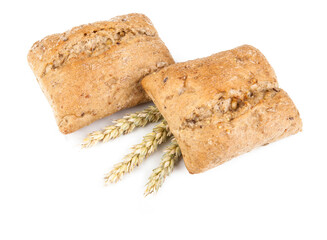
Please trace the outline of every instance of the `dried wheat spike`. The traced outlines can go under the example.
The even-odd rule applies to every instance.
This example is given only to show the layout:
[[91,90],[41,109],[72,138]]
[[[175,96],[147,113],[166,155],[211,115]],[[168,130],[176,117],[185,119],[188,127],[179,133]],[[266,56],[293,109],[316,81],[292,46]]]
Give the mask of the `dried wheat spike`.
[[163,118],[159,111],[155,106],[149,106],[149,107],[139,112],[129,114],[120,119],[113,121],[114,124],[106,127],[101,131],[96,131],[90,134],[84,139],[82,144],[82,148],[85,148],[93,146],[101,141],[106,142],[110,140],[118,137],[124,134],[128,134],[136,128],[134,127],[143,127],[149,123],[157,122]]
[[109,173],[105,175],[105,183],[114,183],[120,180],[124,174],[129,173],[137,166],[142,163],[145,158],[155,151],[160,144],[167,141],[172,134],[171,133],[167,123],[164,119],[161,123],[154,127],[152,132],[144,136],[142,143],[136,145],[132,147],[132,151],[130,154],[126,155],[123,161],[115,165]]
[[154,192],[157,192],[164,182],[167,176],[169,176],[173,170],[174,166],[179,160],[181,155],[181,151],[175,138],[173,138],[170,145],[165,149],[165,153],[162,158],[160,165],[155,169],[153,171],[146,185],[146,189],[144,193],[145,197],[146,196]]

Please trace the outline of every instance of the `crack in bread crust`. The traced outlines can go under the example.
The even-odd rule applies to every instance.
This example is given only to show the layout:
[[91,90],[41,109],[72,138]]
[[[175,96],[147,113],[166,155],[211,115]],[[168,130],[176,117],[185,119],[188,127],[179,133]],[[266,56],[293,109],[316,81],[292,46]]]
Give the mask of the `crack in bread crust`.
[[28,55],[28,60],[31,67],[38,77],[42,77],[51,70],[56,69],[66,64],[66,62],[71,62],[90,57],[100,55],[115,46],[126,43],[135,38],[139,37],[148,38],[146,37],[153,38],[158,37],[158,35],[150,20],[144,14],[129,14],[116,17],[106,21],[101,21],[89,24],[80,25],[62,33],[50,35],[41,40],[34,43]]
[[84,33],[83,36],[88,39],[72,44],[71,42],[61,49],[44,68],[42,76],[46,75],[50,71],[63,66],[67,62],[72,59],[76,59],[81,60],[90,57],[94,57],[102,54],[107,51],[114,46],[119,44],[126,43],[134,38],[142,36],[146,36],[155,37],[155,34],[151,34],[144,32],[140,31],[136,32],[135,30],[129,28],[125,29],[124,28],[116,29],[111,27],[107,29],[103,28],[99,30],[93,30],[92,32]]
[[[189,116],[185,118],[179,130],[182,130],[186,128],[195,128],[199,127],[201,128],[206,125],[213,124],[218,124],[223,123],[230,122],[234,119],[242,115],[247,111],[252,108],[266,98],[272,98],[281,89],[275,88],[270,89],[266,89],[254,92],[250,91],[240,98],[239,96],[226,96],[229,95],[225,93],[217,94],[217,97],[205,105],[195,108],[193,112]],[[273,109],[270,110],[273,111]]]

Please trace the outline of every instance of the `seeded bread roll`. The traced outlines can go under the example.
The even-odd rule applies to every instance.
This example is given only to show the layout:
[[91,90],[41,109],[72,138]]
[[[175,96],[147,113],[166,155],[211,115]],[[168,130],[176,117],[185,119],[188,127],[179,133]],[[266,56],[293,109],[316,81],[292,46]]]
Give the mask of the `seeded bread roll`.
[[152,99],[166,120],[181,149],[185,165],[190,173],[200,173],[223,163],[230,159],[247,152],[256,147],[270,143],[301,131],[302,123],[298,111],[286,92],[279,88],[274,71],[260,51],[251,46],[246,45],[227,51],[218,53],[209,57],[172,65],[144,78],[142,84],[145,90]]
[[140,81],[143,77],[163,67],[175,62],[166,47],[159,37],[157,32],[148,18],[141,14],[130,14],[117,17],[110,20],[79,26],[61,34],[55,34],[47,37],[33,45],[28,55],[28,61],[42,89],[53,109],[57,123],[61,132],[67,134],[87,125],[96,120],[114,113],[122,109],[132,107],[150,100],[141,87]]

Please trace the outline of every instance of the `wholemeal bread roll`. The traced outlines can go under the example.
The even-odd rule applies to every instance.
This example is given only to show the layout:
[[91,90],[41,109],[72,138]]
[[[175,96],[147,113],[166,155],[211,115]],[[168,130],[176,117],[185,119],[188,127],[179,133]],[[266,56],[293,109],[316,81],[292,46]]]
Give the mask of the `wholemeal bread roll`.
[[246,45],[227,51],[218,53],[209,57],[172,65],[144,78],[142,84],[145,90],[152,99],[166,120],[180,147],[186,167],[190,173],[199,173],[214,167],[234,157],[247,152],[256,147],[270,143],[301,131],[302,123],[298,111],[286,92],[279,88],[274,71],[260,51],[251,46]]
[[60,131],[65,134],[70,133],[99,119],[114,113],[122,109],[134,106],[141,103],[150,101],[140,84],[140,80],[147,75],[174,62],[168,50],[159,37],[157,32],[148,18],[141,14],[130,14],[117,17],[110,20],[76,27],[66,32],[49,36],[35,43],[28,54],[28,61],[42,89],[53,109]]

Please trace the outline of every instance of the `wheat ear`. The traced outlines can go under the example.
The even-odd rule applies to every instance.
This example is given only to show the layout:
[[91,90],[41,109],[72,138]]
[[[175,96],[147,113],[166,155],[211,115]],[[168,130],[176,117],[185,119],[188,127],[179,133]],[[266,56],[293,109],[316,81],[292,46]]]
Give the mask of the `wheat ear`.
[[132,151],[130,154],[126,155],[123,161],[115,165],[109,173],[105,175],[105,183],[114,183],[120,180],[124,174],[129,173],[137,166],[139,166],[143,161],[147,157],[156,150],[158,146],[162,143],[167,141],[171,135],[167,122],[164,119],[161,123],[154,127],[152,132],[144,136],[142,142],[132,147]]
[[149,123],[157,122],[163,118],[159,111],[155,106],[149,106],[149,107],[139,112],[129,114],[120,119],[113,121],[114,124],[106,127],[101,131],[96,131],[90,134],[84,139],[82,144],[82,148],[90,147],[96,144],[101,141],[106,142],[110,140],[118,137],[124,134],[128,134],[136,128],[134,127],[143,127]]
[[179,160],[181,155],[181,151],[179,146],[175,138],[173,138],[170,145],[165,149],[165,153],[162,158],[160,165],[152,171],[152,173],[149,178],[144,194],[146,196],[154,192],[157,192],[164,182],[167,176],[168,176],[172,173],[174,166]]

